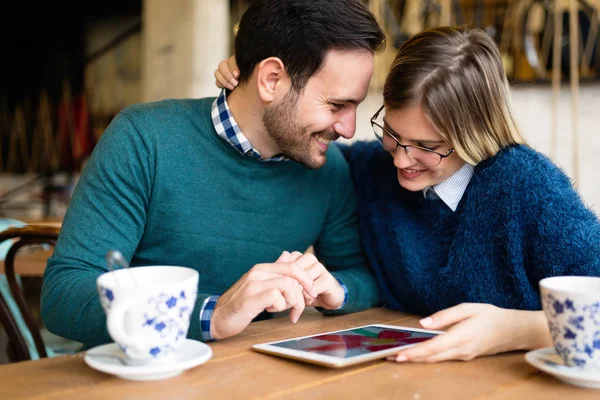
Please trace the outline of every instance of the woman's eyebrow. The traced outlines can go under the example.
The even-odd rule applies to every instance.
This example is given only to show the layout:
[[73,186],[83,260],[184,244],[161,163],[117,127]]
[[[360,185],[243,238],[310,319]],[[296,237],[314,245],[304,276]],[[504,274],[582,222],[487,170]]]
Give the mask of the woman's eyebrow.
[[[442,144],[446,142],[442,140],[441,141],[431,140],[420,140],[418,139],[414,140],[408,139],[409,141],[422,143],[423,144],[427,144],[431,145],[436,144]],[[399,138],[402,136],[397,133],[397,132],[393,130],[385,120],[385,118],[382,120],[384,121],[384,125],[395,137]]]
[[400,137],[400,135],[392,129],[385,119],[386,118],[383,118],[384,126],[387,129],[395,136],[398,137]]
[[442,144],[446,142],[444,141],[426,140],[425,140],[413,140],[413,141],[425,144]]

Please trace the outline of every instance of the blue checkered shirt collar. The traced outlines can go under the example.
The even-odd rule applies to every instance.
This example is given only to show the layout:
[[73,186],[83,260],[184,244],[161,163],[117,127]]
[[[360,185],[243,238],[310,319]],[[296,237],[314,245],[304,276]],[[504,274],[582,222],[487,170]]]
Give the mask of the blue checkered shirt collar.
[[215,129],[217,134],[241,153],[247,156],[258,159],[264,162],[271,162],[286,161],[290,159],[282,155],[278,155],[267,159],[261,159],[261,155],[252,145],[241,131],[232,114],[229,108],[226,97],[226,90],[222,90],[220,94],[213,103],[211,115]]

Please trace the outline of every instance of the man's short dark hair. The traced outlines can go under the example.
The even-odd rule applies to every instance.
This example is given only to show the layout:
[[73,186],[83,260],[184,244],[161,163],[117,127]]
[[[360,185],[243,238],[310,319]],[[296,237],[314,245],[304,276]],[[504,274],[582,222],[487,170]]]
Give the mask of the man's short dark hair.
[[269,57],[277,57],[281,59],[291,80],[292,86],[296,91],[301,92],[310,77],[318,72],[328,51],[333,50],[362,50],[374,53],[385,48],[385,36],[378,25],[376,20],[360,0],[254,0],[242,17],[235,41],[235,54],[240,73],[239,81],[243,83],[249,79],[258,63]]

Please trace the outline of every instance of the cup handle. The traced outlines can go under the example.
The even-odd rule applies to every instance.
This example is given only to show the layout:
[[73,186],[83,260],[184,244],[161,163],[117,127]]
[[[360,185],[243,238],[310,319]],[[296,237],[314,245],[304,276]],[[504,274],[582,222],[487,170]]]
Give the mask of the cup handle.
[[108,331],[112,339],[116,342],[122,345],[133,348],[135,350],[139,350],[135,338],[131,337],[125,330],[124,324],[125,320],[125,313],[135,304],[136,300],[132,298],[126,298],[112,307],[108,313],[107,324]]

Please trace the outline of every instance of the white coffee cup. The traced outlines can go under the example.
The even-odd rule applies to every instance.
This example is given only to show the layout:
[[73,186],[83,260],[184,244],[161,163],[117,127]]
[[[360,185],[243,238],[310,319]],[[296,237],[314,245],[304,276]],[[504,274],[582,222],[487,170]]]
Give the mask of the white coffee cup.
[[600,370],[600,277],[563,276],[542,279],[539,284],[541,292],[541,300],[556,351],[567,365],[581,368],[587,370]]
[[126,355],[125,360],[130,364],[139,365],[168,362],[185,341],[189,327],[190,319],[196,300],[199,275],[197,271],[186,267],[168,266],[145,266],[117,270],[103,274],[97,280],[97,286],[100,296],[101,303],[107,316],[107,328],[112,339],[119,345]]

